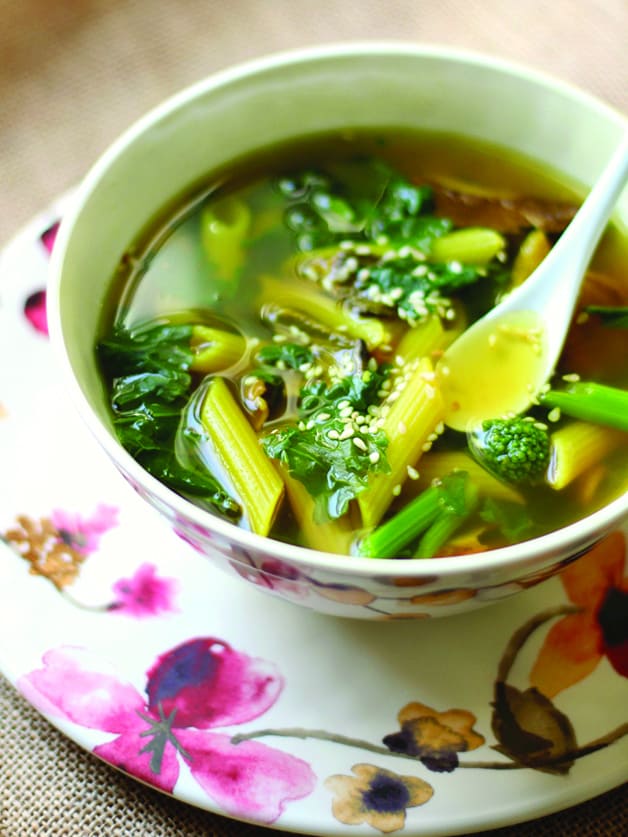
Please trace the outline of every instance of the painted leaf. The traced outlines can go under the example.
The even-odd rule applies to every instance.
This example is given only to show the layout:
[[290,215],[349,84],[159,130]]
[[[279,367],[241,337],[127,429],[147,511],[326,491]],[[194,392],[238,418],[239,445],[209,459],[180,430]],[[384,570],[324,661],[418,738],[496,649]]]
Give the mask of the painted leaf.
[[519,764],[545,772],[557,774],[567,774],[574,761],[569,756],[577,747],[574,730],[567,716],[560,712],[549,699],[534,688],[522,691],[498,681],[495,690],[495,700],[493,704],[492,729],[499,743],[493,747]]

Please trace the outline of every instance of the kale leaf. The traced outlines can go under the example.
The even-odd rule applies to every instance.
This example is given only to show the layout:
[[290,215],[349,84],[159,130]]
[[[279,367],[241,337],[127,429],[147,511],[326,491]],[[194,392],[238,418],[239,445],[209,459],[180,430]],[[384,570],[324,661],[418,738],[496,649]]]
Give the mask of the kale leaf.
[[259,363],[269,366],[276,366],[280,368],[288,368],[296,370],[301,369],[305,364],[312,364],[314,357],[312,350],[307,346],[300,344],[289,342],[275,343],[264,346],[257,352],[257,359]]
[[289,425],[272,431],[261,440],[267,455],[280,461],[292,476],[302,482],[315,501],[314,519],[319,522],[340,517],[346,513],[350,501],[366,488],[371,474],[377,472],[388,472],[389,468],[385,454],[388,439],[370,420],[367,408],[377,402],[379,392],[387,370],[383,369],[374,371],[366,369],[362,374],[343,378],[330,386],[318,379],[301,388],[299,409],[300,419],[297,425]]
[[484,500],[480,510],[480,516],[486,522],[495,526],[509,542],[515,543],[530,536],[533,528],[533,522],[525,504],[488,497]]
[[349,299],[396,309],[398,316],[413,325],[434,313],[446,319],[453,303],[448,295],[452,291],[473,283],[486,272],[483,268],[457,263],[427,264],[416,260],[415,256],[409,255],[385,260],[358,271]]
[[147,471],[177,492],[202,498],[221,513],[233,519],[239,518],[241,513],[239,505],[210,473],[185,467],[175,456],[175,440],[183,411],[192,390],[192,377],[189,371],[193,358],[191,345],[192,325],[159,324],[132,331],[120,327],[97,345],[97,354],[104,374],[110,388],[110,400],[115,430],[122,445]]

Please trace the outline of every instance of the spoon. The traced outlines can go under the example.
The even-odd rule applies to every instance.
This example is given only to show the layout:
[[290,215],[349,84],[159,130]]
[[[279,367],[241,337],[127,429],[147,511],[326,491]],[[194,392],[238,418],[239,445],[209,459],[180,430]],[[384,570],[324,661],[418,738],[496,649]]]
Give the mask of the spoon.
[[457,430],[469,431],[478,427],[486,419],[521,413],[532,403],[552,374],[561,351],[587,267],[616,202],[628,178],[628,134],[622,140],[594,186],[576,214],[547,256],[526,281],[468,329],[447,349],[436,367],[436,373],[445,399],[446,411],[445,425]]

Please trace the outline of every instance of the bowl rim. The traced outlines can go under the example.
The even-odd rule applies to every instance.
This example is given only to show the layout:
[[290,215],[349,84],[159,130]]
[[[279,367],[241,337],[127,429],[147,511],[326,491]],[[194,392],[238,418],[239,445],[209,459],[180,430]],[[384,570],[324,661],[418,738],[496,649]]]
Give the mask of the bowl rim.
[[244,549],[264,553],[272,552],[274,558],[349,576],[369,575],[374,578],[395,575],[419,579],[427,575],[443,578],[504,570],[514,566],[526,567],[543,566],[553,562],[553,557],[565,558],[575,549],[577,553],[593,544],[614,525],[619,525],[628,512],[628,492],[576,522],[533,539],[479,553],[438,558],[436,563],[388,558],[374,558],[325,552],[263,536],[241,528],[184,498],[151,475],[127,452],[101,421],[74,374],[63,334],[61,314],[61,288],[65,256],[75,226],[93,190],[106,175],[110,165],[134,140],[170,114],[212,90],[260,73],[286,66],[359,56],[429,58],[487,68],[552,90],[617,124],[619,131],[628,131],[628,119],[617,109],[591,93],[541,70],[504,58],[450,45],[399,40],[358,40],[334,42],[279,51],[244,61],[212,73],[170,96],[135,121],[114,140],[96,160],[71,196],[66,213],[61,221],[51,258],[47,300],[50,338],[65,386],[87,427],[114,464],[137,485],[144,486],[160,503],[168,507],[182,520],[209,531]]

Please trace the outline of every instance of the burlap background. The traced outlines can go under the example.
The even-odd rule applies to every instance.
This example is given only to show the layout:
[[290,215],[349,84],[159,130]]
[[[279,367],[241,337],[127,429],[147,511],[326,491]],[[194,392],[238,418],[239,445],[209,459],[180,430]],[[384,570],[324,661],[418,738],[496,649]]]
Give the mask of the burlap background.
[[[628,3],[624,0],[356,0],[342,3],[331,0],[91,0],[0,0],[0,243],[4,241],[57,194],[71,187],[117,134],[142,113],[183,86],[225,65],[276,50],[314,43],[363,38],[389,38],[457,45],[515,59],[553,74],[593,92],[623,111],[628,111]],[[243,837],[268,832],[194,810],[141,786],[96,761],[53,730],[0,678],[0,836],[5,837],[188,837],[213,834]],[[496,837],[591,837],[628,834],[628,790],[624,787],[570,810],[536,822],[493,832]]]

